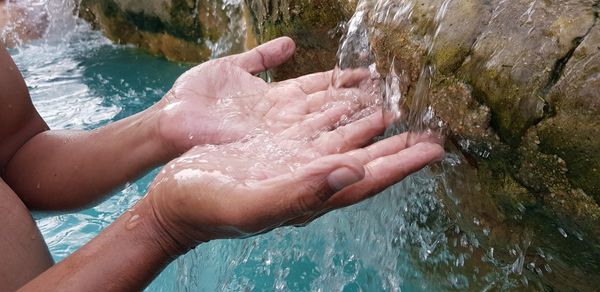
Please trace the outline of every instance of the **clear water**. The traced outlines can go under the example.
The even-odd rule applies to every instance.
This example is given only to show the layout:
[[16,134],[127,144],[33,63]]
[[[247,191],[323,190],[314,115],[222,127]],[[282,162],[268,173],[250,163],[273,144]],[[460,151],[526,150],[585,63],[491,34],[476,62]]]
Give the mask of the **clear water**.
[[[306,291],[311,290],[376,291],[401,289],[406,291],[419,290],[434,287],[434,282],[424,280],[424,271],[414,266],[412,252],[409,247],[418,242],[427,246],[426,250],[417,251],[428,257],[443,236],[444,226],[441,220],[439,226],[412,228],[407,227],[424,223],[431,214],[438,213],[438,202],[429,194],[432,180],[423,174],[410,179],[419,183],[407,183],[375,199],[353,208],[332,213],[301,229],[287,228],[246,240],[217,241],[199,247],[167,268],[147,291],[278,290]],[[68,12],[72,7],[64,2],[61,6],[50,1],[47,10],[54,19],[45,38],[10,50],[11,54],[24,75],[37,109],[53,129],[92,129],[141,111],[158,100],[187,67],[147,55],[133,48],[113,45],[98,33],[71,17]],[[90,240],[143,196],[156,171],[129,184],[98,206],[74,213],[38,213],[34,215],[55,260],[60,261]],[[52,4],[60,9],[51,9]]]
[[[335,289],[376,291],[402,287],[406,290],[420,290],[424,285],[421,281],[421,272],[411,267],[409,255],[393,246],[401,246],[406,239],[399,225],[386,224],[406,219],[407,214],[399,211],[409,209],[408,204],[423,203],[423,197],[413,203],[400,189],[357,207],[328,215],[306,228],[299,229],[289,228],[251,239],[214,242],[201,246],[173,264],[149,287],[148,291],[244,290],[249,287],[253,290],[312,290],[319,287],[325,290]],[[161,98],[175,80],[187,67],[147,55],[133,48],[114,46],[97,33],[83,26],[65,42],[38,41],[10,51],[28,83],[34,103],[41,114],[53,129],[92,129],[141,111]],[[35,217],[55,259],[60,261],[89,241],[116,218],[142,197],[156,171],[128,185],[98,206],[75,213],[36,213]],[[436,202],[432,201],[420,207],[434,212]],[[412,190],[413,201],[424,191]],[[411,216],[424,216],[416,213]]]
[[[334,212],[301,229],[287,228],[249,239],[212,242],[199,247],[170,265],[147,290],[152,291],[314,291],[422,291],[456,289],[481,289],[527,287],[528,279],[523,273],[524,259],[529,243],[507,247],[513,258],[506,263],[496,259],[493,250],[484,250],[477,239],[486,236],[485,227],[477,235],[464,232],[448,213],[457,211],[444,205],[435,194],[438,183],[446,177],[425,169],[373,199],[351,208]],[[134,48],[114,45],[72,16],[73,1],[36,1],[49,15],[50,24],[43,39],[12,49],[11,53],[26,79],[36,107],[53,129],[93,129],[143,110],[161,98],[177,77],[189,67],[147,55]],[[74,213],[62,214],[38,213],[35,217],[55,259],[60,261],[86,243],[143,196],[156,171],[129,184],[98,206]],[[339,56],[341,66],[370,66],[372,56],[363,55],[357,64],[343,64],[344,60],[352,60],[352,53],[368,50],[367,34],[359,10],[349,25],[349,32],[356,33],[345,40],[346,47]],[[399,104],[402,100],[392,75],[384,84],[389,102]],[[460,163],[459,156],[449,155],[439,169],[452,169]],[[374,1],[383,12],[390,5],[401,12],[404,6],[392,1]],[[551,273],[551,268],[541,267],[544,273]],[[414,2],[405,0],[406,10]],[[455,197],[451,192],[446,192],[452,201]],[[423,120],[421,116],[411,119]]]

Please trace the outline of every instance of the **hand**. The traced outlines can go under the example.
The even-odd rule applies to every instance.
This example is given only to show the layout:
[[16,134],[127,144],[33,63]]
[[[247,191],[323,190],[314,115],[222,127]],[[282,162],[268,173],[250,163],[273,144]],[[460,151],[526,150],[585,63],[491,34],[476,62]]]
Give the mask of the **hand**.
[[[379,108],[374,108],[367,117],[342,125],[325,111],[310,121],[297,123],[279,134],[264,133],[246,141],[217,146],[197,146],[181,157],[166,165],[156,179],[144,201],[152,208],[163,234],[173,242],[166,246],[178,246],[181,253],[201,242],[222,238],[245,237],[264,232],[283,225],[304,224],[326,212],[359,202],[374,195],[435,160],[441,159],[444,151],[437,143],[423,142],[406,148],[406,134],[390,138],[360,149],[386,128]],[[330,131],[318,130],[328,126],[334,128]]]
[[196,145],[209,144],[221,144],[235,141],[252,134],[254,130],[266,130],[272,133],[277,133],[289,128],[292,124],[311,118],[325,103],[335,99],[357,99],[356,88],[350,88],[370,75],[365,70],[346,71],[340,76],[336,76],[338,90],[333,97],[328,89],[332,81],[333,72],[323,72],[281,82],[269,83],[253,75],[286,62],[294,54],[295,43],[290,38],[279,38],[258,47],[248,52],[203,63],[185,73],[177,80],[172,88],[159,104],[159,131],[162,138],[180,154]]

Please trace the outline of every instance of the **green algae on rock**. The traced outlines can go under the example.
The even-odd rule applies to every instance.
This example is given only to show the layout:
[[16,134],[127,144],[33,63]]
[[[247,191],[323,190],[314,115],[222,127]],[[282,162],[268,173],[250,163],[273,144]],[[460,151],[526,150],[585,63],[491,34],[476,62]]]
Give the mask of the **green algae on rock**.
[[[507,229],[516,234],[530,234],[537,247],[553,250],[559,259],[553,263],[555,270],[569,275],[569,282],[562,282],[561,277],[547,276],[543,282],[551,287],[568,288],[570,284],[588,290],[600,278],[589,276],[600,274],[600,263],[591,259],[600,257],[600,174],[599,170],[600,134],[600,31],[597,21],[599,10],[598,1],[537,2],[533,1],[441,1],[415,0],[382,8],[379,1],[364,1],[371,29],[371,39],[379,67],[386,73],[392,65],[405,84],[400,85],[406,100],[403,106],[407,111],[425,109],[411,106],[420,98],[427,98],[437,117],[446,123],[452,141],[461,150],[465,164],[460,171],[470,175],[467,184],[454,184],[452,192],[460,201],[457,213],[462,226],[469,226],[471,218],[485,218],[494,241],[487,240],[493,247],[509,239]],[[415,86],[420,82],[421,72],[427,65],[435,69],[425,96],[416,96]],[[398,15],[407,7],[412,11],[404,16],[388,19],[379,15]],[[572,255],[577,252],[593,256],[587,258]],[[494,204],[474,204],[472,200]]]
[[285,78],[318,71],[329,70],[334,66],[339,37],[333,37],[339,24],[350,17],[355,4],[352,0],[341,1],[331,0],[307,1],[250,0],[240,1],[202,0],[157,0],[144,2],[128,0],[82,0],[79,11],[81,16],[103,30],[108,37],[116,42],[134,44],[154,54],[162,55],[171,60],[189,62],[200,62],[211,58],[243,51],[280,36],[290,36],[297,41],[297,53],[289,64],[272,72],[276,78]]
[[[80,16],[89,21],[104,32],[107,37],[119,43],[135,44],[153,54],[164,56],[171,60],[187,62],[199,62],[223,55],[240,52],[255,45],[255,40],[251,30],[246,31],[246,27],[251,27],[249,13],[243,5],[227,5],[220,1],[157,0],[153,1],[108,0],[82,0],[79,11]],[[221,47],[214,49],[220,43],[226,43]]]

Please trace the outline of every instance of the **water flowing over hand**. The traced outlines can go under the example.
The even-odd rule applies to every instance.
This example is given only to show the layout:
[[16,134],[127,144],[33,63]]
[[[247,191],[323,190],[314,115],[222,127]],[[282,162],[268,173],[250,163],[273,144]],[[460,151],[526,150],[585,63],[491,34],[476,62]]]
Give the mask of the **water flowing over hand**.
[[368,72],[358,70],[345,72],[337,80],[335,96],[327,89],[331,86],[333,72],[322,72],[280,82],[268,83],[254,75],[284,63],[294,54],[296,44],[290,39],[285,37],[274,40],[245,53],[210,61],[195,67],[182,75],[159,104],[160,110],[159,125],[161,136],[173,146],[181,154],[196,145],[230,143],[252,134],[254,130],[276,133],[283,131],[295,123],[313,118],[325,103],[333,99],[342,100],[354,100],[360,104],[360,96],[354,86],[360,81],[368,76]]
[[329,211],[357,203],[374,195],[435,160],[441,159],[444,151],[437,143],[423,142],[406,148],[407,134],[392,137],[369,145],[374,137],[381,134],[385,128],[382,112],[377,105],[357,113],[352,119],[332,118],[328,110],[321,111],[308,121],[296,122],[287,129],[276,134],[267,132],[235,143],[197,146],[165,166],[154,182],[145,201],[150,204],[164,234],[175,243],[168,246],[179,246],[173,254],[179,253],[199,243],[221,238],[246,237],[265,232],[283,225],[302,225]]

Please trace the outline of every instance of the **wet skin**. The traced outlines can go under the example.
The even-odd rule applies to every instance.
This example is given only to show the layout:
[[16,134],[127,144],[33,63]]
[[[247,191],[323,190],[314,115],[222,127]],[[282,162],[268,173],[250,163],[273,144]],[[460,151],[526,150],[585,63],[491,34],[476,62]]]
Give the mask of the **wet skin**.
[[[364,71],[347,71],[338,76],[335,89],[330,89],[333,72],[318,73],[268,85],[254,74],[282,64],[294,54],[295,44],[288,38],[280,38],[245,53],[201,64],[181,76],[172,89],[162,100],[141,113],[92,131],[50,131],[32,104],[23,79],[6,51],[0,51],[0,165],[2,172],[0,183],[0,245],[0,290],[47,291],[129,291],[142,289],[171,261],[201,243],[222,238],[246,237],[286,225],[304,224],[329,211],[359,202],[374,195],[413,172],[442,157],[443,149],[428,139],[406,148],[406,134],[371,144],[372,138],[382,133],[386,127],[377,100],[356,89],[357,84],[368,76]],[[89,243],[60,263],[53,265],[47,248],[28,210],[66,210],[80,208],[96,202],[111,190],[166,162],[164,169],[156,178],[145,197]]]

